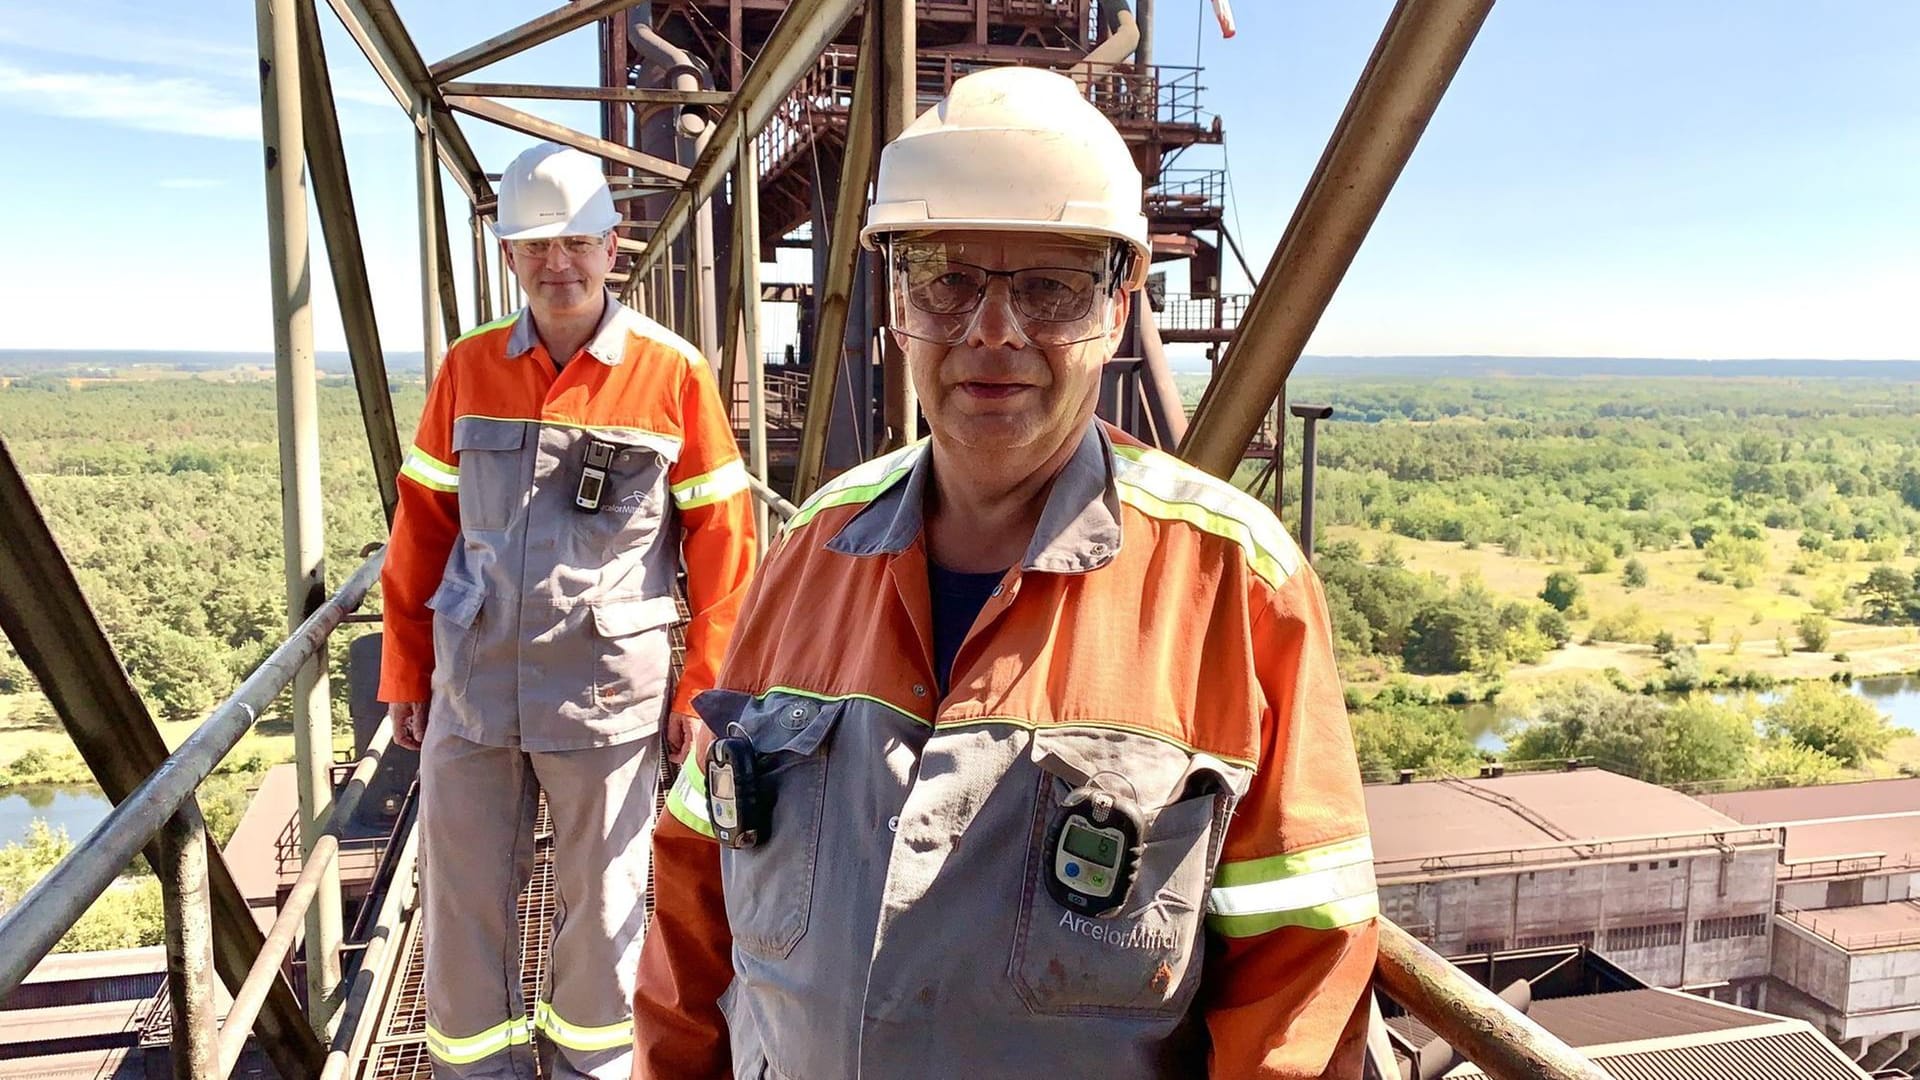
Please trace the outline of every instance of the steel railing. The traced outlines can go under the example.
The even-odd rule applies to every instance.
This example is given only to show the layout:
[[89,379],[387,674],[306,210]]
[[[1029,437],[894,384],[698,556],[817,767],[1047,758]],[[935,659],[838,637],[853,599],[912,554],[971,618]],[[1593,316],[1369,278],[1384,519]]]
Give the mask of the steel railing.
[[1636,856],[1663,857],[1705,849],[1720,851],[1754,850],[1781,846],[1780,829],[1772,826],[1750,826],[1711,830],[1699,830],[1610,838],[1560,840],[1484,850],[1378,860],[1375,865],[1376,878],[1383,881],[1441,873],[1463,873],[1516,868],[1571,861],[1618,860]]
[[207,889],[206,832],[198,814],[181,813],[201,785],[305,665],[323,652],[331,635],[377,581],[385,552],[382,548],[365,561],[336,593],[311,615],[126,798],[0,920],[0,997],[20,983],[148,845],[163,838],[167,865],[154,868],[171,884],[163,893],[171,952],[185,955],[190,1000],[176,1001],[172,1038],[176,1063],[192,1061],[191,1075],[230,1075],[287,956],[299,941],[306,911],[316,897],[323,873],[337,859],[339,836],[366,790],[391,735],[383,729],[372,742],[335,804],[325,829],[237,994],[216,1040],[211,962],[195,963],[210,956],[212,928]]
[[[1143,68],[1129,63],[1082,62],[1069,65],[1032,63],[1067,74],[1080,84],[1086,98],[1116,123],[1137,128],[1209,128],[1216,118],[1202,109],[1203,87],[1198,66],[1152,65]],[[769,118],[757,141],[763,176],[773,176],[801,153],[811,137],[851,109],[859,50],[838,45],[823,51],[812,68]],[[946,95],[958,78],[977,71],[1009,66],[1008,61],[922,55],[915,67],[915,89],[919,107],[924,110]]]
[[1173,215],[1200,212],[1217,214],[1225,204],[1227,177],[1224,169],[1174,169],[1161,171],[1158,180],[1145,192],[1145,201],[1150,214]]
[[1155,307],[1155,324],[1162,330],[1203,330],[1216,328],[1235,329],[1246,310],[1250,294],[1223,294],[1217,297],[1205,297],[1188,294],[1169,293],[1162,296]]

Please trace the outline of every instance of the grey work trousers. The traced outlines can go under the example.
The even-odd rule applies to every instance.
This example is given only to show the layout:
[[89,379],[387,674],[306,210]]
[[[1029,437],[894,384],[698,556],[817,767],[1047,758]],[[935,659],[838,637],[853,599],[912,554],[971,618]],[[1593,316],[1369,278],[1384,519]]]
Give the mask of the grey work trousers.
[[[536,1052],[544,1078],[625,1080],[631,1070],[631,997],[645,920],[644,904],[659,765],[657,734],[609,747],[545,753],[476,744],[430,724],[422,749],[420,780],[428,1044],[436,1080],[533,1080]],[[529,1009],[521,973],[522,932],[516,903],[535,867],[538,794],[545,789],[553,828],[554,913],[549,963],[533,1009]]]

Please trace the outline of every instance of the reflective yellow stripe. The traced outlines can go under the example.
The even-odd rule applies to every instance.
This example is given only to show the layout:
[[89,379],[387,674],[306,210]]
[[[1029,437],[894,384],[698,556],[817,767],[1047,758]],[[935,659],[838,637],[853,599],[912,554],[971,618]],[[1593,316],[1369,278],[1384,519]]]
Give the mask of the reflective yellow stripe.
[[517,311],[499,319],[477,326],[462,334],[449,344],[449,348],[468,339],[498,328],[509,326],[518,318],[519,312]]
[[1120,500],[1153,517],[1181,521],[1239,545],[1254,572],[1276,588],[1298,571],[1305,561],[1291,537],[1267,508],[1241,490],[1158,450],[1116,446],[1116,479]]
[[671,814],[692,830],[710,838],[715,838],[716,834],[711,821],[704,779],[698,763],[689,760],[681,769],[668,795],[665,806]]
[[445,492],[457,491],[459,480],[459,471],[457,467],[440,461],[414,446],[399,471],[430,489]]
[[1216,886],[1233,886],[1269,882],[1335,868],[1371,862],[1373,855],[1369,836],[1363,836],[1290,853],[1258,859],[1222,863],[1216,875]]
[[818,490],[804,502],[799,511],[785,526],[788,531],[797,530],[819,512],[836,506],[871,501],[908,472],[925,448],[926,440],[922,440],[893,453],[869,460],[849,470]]
[[456,1065],[471,1064],[516,1045],[529,1044],[532,1040],[532,1025],[527,1017],[517,1017],[473,1036],[458,1038],[448,1036],[429,1025],[426,1029],[426,1043],[432,1056],[446,1063]]
[[1224,937],[1237,938],[1257,936],[1279,928],[1290,926],[1321,930],[1334,930],[1370,920],[1378,916],[1377,895],[1371,891],[1362,896],[1350,897],[1310,907],[1260,914],[1228,916],[1208,915],[1207,927]]
[[571,1049],[587,1052],[600,1051],[630,1046],[633,1040],[633,1025],[631,1019],[604,1026],[591,1027],[572,1024],[560,1017],[547,1002],[538,1002],[534,1022],[538,1029],[556,1044]]
[[735,460],[717,469],[674,485],[671,489],[676,504],[683,510],[691,510],[713,504],[747,489],[749,475],[743,461]]
[[1209,928],[1227,937],[1255,936],[1286,925],[1330,930],[1372,918],[1378,913],[1370,840],[1365,836],[1294,853],[1222,864],[1207,902]]

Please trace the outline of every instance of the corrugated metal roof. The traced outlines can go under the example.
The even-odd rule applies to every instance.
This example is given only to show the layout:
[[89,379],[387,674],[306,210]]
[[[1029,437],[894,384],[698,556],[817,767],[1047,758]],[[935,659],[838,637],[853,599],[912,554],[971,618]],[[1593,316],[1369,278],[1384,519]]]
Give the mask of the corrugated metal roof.
[[1836,1080],[1861,1080],[1868,1075],[1826,1040],[1808,1029],[1706,1044],[1677,1046],[1649,1051],[1597,1056],[1596,1061],[1608,1074],[1620,1080]]
[[[1562,1041],[1581,1050],[1617,1080],[1864,1080],[1866,1074],[1807,1023],[1755,1011],[1672,990],[1646,989],[1533,1001],[1528,1016]],[[1409,1016],[1389,1018],[1387,1023],[1418,1047],[1433,1039],[1433,1032]],[[1450,1080],[1468,1080],[1485,1076],[1478,1068],[1463,1062],[1445,1075]]]
[[[1528,1017],[1574,1048],[1729,1030],[1774,1022],[1774,1018],[1681,992],[1661,989],[1645,989],[1535,1000],[1528,1011]],[[1432,1032],[1412,1016],[1399,1016],[1386,1021],[1417,1046],[1433,1038]]]
[[[1752,1033],[1737,1031],[1699,1034],[1640,1048],[1622,1047],[1589,1055],[1610,1076],[1620,1080],[1868,1080],[1868,1074],[1805,1024],[1797,1021],[1770,1025]],[[1447,1080],[1469,1080],[1486,1076],[1476,1067],[1464,1064],[1446,1073]]]

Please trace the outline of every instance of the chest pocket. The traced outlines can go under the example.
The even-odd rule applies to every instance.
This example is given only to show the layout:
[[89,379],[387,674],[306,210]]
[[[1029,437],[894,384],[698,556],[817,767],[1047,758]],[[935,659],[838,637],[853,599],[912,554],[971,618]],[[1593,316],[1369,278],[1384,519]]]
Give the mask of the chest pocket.
[[[668,500],[668,472],[679,451],[677,442],[637,430],[600,430],[589,435],[618,447],[608,466],[600,511],[590,514],[568,513],[569,545],[576,544],[580,562],[600,567],[601,587],[604,594],[662,596],[670,589],[673,570],[677,568],[677,552],[660,550]],[[570,465],[577,471],[587,443],[583,437]],[[570,504],[574,491],[570,485],[565,494]]]
[[717,736],[728,735],[731,725],[739,725],[754,746],[763,789],[773,794],[769,834],[758,846],[741,850],[721,849],[727,915],[735,943],[748,953],[773,961],[786,958],[806,933],[813,896],[832,733],[847,709],[845,702],[823,702],[794,695],[772,694],[758,700],[733,691],[710,691],[696,699],[697,710]]
[[616,445],[617,450],[608,468],[608,480],[601,511],[593,517],[599,527],[615,532],[652,531],[657,528],[663,514],[667,488],[667,470],[677,456],[678,447],[670,441],[640,432],[626,431],[597,431],[591,437]]
[[453,442],[460,472],[459,503],[461,525],[465,530],[492,531],[504,530],[527,503],[530,486],[530,461],[524,452],[527,422],[479,417],[460,417],[455,420]]
[[[1217,864],[1227,816],[1252,774],[1247,770],[1148,736],[1108,730],[1066,729],[1036,733],[1033,755],[1040,776],[1010,973],[1028,1008],[1042,1014],[1172,1017],[1186,1013],[1198,985],[1205,950],[1201,937],[1206,899]],[[1050,827],[1067,795],[1094,776],[1103,788],[1124,794],[1130,785],[1145,822],[1135,881],[1127,902],[1107,917],[1089,917],[1066,909],[1049,894],[1046,878],[1054,872],[1053,852],[1044,850]]]

